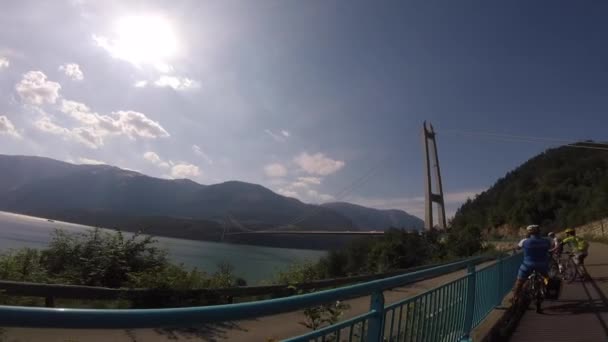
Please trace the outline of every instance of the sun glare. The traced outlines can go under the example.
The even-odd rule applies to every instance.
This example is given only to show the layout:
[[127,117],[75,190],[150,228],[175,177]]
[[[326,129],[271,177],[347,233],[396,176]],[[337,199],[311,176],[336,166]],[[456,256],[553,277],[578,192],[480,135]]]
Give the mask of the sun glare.
[[113,43],[113,50],[117,56],[139,66],[146,64],[152,65],[163,71],[169,71],[170,67],[167,61],[177,53],[177,39],[171,23],[161,16],[128,16],[120,19],[116,22],[114,29],[116,35],[116,39]]

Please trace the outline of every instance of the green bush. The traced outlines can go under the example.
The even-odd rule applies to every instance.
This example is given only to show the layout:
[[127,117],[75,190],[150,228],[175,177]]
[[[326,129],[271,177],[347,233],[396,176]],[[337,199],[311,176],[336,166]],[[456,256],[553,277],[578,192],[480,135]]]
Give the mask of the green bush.
[[397,269],[404,269],[426,264],[439,262],[459,257],[473,255],[482,251],[482,247],[477,230],[472,230],[463,232],[455,231],[448,233],[443,240],[441,232],[435,230],[420,232],[410,232],[402,230],[392,229],[385,232],[382,237],[372,238],[364,238],[355,240],[344,249],[331,251],[317,262],[306,262],[293,265],[285,271],[279,273],[275,282],[283,284],[292,284],[328,278],[333,278],[375,273],[381,273]]
[[446,251],[449,256],[457,258],[460,257],[468,257],[476,254],[483,250],[481,236],[481,230],[477,226],[470,225],[463,227],[453,227],[448,230],[447,238]]
[[49,276],[44,264],[42,262],[42,254],[39,250],[28,248],[23,248],[21,249],[8,251],[0,254],[0,279],[27,282],[33,282],[46,283],[50,282]]
[[[157,241],[152,237],[135,234],[127,238],[120,232],[109,232],[97,229],[81,233],[70,233],[60,230],[55,231],[47,248],[40,250],[26,248],[0,253],[0,279],[14,281],[93,286],[116,288],[146,288],[162,290],[166,298],[144,298],[133,302],[135,306],[151,307],[156,306],[178,306],[190,304],[217,303],[226,301],[228,298],[209,298],[185,297],[174,291],[193,289],[226,287],[247,285],[245,280],[235,277],[232,266],[228,264],[219,264],[216,273],[208,274],[195,269],[189,270],[182,265],[176,265],[168,262],[167,251],[156,246]],[[41,298],[12,298],[2,295],[0,301],[5,304],[41,305]],[[124,303],[117,302],[118,306],[123,307]]]
[[300,283],[304,283],[309,282],[320,279],[324,277],[324,275],[322,271],[321,262],[317,263],[306,261],[304,262],[291,264],[285,271],[280,271],[277,275],[276,279],[276,283],[281,284],[285,284],[292,285]]
[[151,272],[157,272],[161,269],[170,265],[167,258],[167,251],[154,246],[157,242],[153,237],[134,234],[129,238],[125,238],[121,232],[106,232],[99,229],[95,229],[82,233],[74,233],[70,234],[60,230],[55,231],[48,248],[42,251],[41,261],[50,276],[54,278],[54,282],[81,285],[109,287],[113,288],[125,286],[130,279],[130,275]]

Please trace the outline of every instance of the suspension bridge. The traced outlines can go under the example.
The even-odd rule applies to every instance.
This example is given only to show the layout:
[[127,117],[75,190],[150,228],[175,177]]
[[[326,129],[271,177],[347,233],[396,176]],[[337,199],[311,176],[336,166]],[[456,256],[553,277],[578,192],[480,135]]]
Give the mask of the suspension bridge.
[[[418,341],[423,342],[504,341],[508,339],[515,342],[540,341],[608,341],[608,262],[608,244],[592,243],[587,268],[592,280],[588,282],[576,282],[564,284],[561,298],[545,302],[543,315],[522,307],[519,317],[512,317],[518,307],[509,305],[510,292],[522,259],[521,254],[491,258],[476,257],[376,279],[325,290],[286,297],[222,305],[160,309],[78,309],[0,306],[0,325],[4,334],[14,340],[66,341],[66,336],[75,341],[123,341],[144,340],[149,341],[175,339],[175,333],[169,337],[157,333],[162,328],[200,332],[188,340],[265,341],[364,341],[371,342]],[[429,211],[435,202],[443,212],[443,199],[434,131],[425,124],[423,129],[426,157],[426,203]],[[320,305],[334,305],[338,300],[350,305],[342,320],[332,321],[327,326],[311,331],[302,325],[302,310]],[[227,234],[342,234],[373,235],[383,232],[339,231],[287,231],[275,230],[249,231],[243,227],[242,231]],[[433,212],[426,212],[427,227],[432,227]],[[445,227],[445,213],[439,213],[438,226]],[[431,172],[435,175],[435,189],[431,183]],[[435,155],[429,158],[429,149]]]

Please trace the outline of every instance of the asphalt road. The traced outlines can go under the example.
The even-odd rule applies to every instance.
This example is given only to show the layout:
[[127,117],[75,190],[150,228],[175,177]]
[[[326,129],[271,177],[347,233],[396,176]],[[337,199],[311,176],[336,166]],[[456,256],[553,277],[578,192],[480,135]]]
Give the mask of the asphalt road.
[[592,243],[589,251],[589,255],[585,263],[592,280],[585,282],[576,281],[570,284],[564,284],[560,298],[555,301],[547,301],[543,304],[544,314],[537,314],[531,306],[523,317],[511,338],[512,342],[566,341],[571,342],[603,342],[608,341],[608,244]]

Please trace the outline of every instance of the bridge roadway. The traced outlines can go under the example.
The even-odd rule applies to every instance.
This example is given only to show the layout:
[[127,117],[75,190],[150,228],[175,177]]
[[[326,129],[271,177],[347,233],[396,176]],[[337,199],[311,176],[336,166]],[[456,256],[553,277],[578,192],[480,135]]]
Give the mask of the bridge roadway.
[[538,342],[545,341],[558,342],[562,341],[575,342],[597,342],[608,341],[608,244],[592,243],[590,247],[589,256],[586,261],[587,269],[593,280],[586,282],[576,282],[569,284],[564,284],[559,300],[545,302],[543,306],[544,314],[537,314],[531,306],[522,318],[511,338],[510,342]]
[[384,231],[320,231],[316,230],[310,231],[292,231],[270,230],[262,230],[258,231],[236,232],[231,232],[225,233],[225,236],[238,235],[360,235],[367,236],[380,235],[384,235]]

